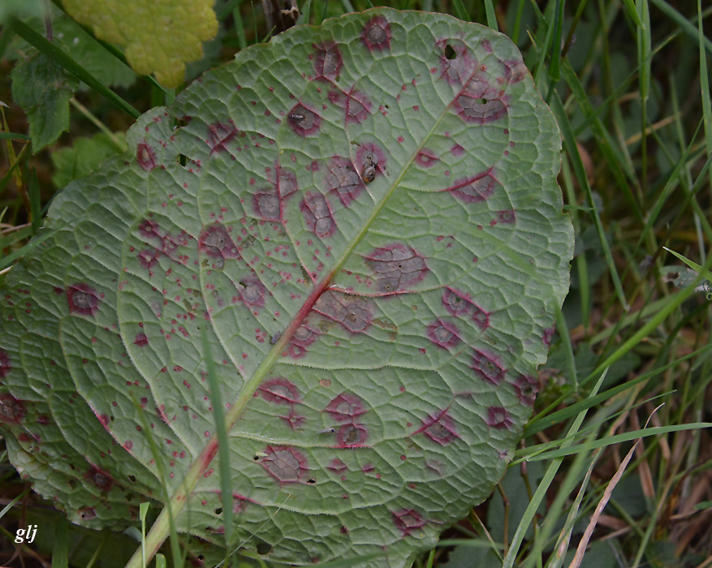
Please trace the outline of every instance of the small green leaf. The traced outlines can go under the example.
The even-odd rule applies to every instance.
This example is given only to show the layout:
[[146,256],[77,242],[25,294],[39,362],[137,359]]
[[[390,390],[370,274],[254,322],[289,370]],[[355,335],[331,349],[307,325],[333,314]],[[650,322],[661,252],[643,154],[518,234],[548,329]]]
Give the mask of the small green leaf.
[[[55,170],[51,180],[57,188],[62,188],[73,180],[87,175],[96,169],[107,158],[119,154],[116,144],[107,134],[100,133],[91,137],[82,137],[74,138],[74,144],[70,147],[63,147],[53,152],[51,157]],[[113,133],[114,137],[123,142],[124,138],[123,133]]]
[[21,106],[28,116],[29,124],[29,131],[34,153],[57,140],[61,133],[69,129],[69,100],[78,84],[75,78],[66,73],[57,63],[43,53],[37,53],[34,57],[15,66],[12,72],[12,93],[14,101]]

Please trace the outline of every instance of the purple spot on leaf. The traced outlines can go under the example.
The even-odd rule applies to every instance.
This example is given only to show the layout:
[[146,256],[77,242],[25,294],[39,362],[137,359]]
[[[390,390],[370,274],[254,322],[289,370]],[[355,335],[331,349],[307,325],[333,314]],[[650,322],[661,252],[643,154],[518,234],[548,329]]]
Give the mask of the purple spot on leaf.
[[455,143],[451,148],[450,151],[451,152],[453,156],[459,156],[463,154],[464,152],[464,147],[459,144]]
[[135,337],[134,344],[140,347],[144,347],[144,346],[148,345],[149,341],[148,338],[145,333],[141,332],[138,332]]
[[300,358],[306,354],[307,348],[310,345],[316,340],[319,334],[317,330],[312,328],[305,323],[299,326],[293,335],[289,345],[288,352],[289,356],[293,358]]
[[103,493],[108,493],[112,487],[114,483],[112,476],[108,473],[95,466],[93,466],[86,472],[85,477],[99,489]]
[[361,35],[362,40],[366,48],[370,51],[377,50],[381,51],[390,48],[391,32],[389,22],[382,16],[375,16],[368,21],[365,25]]
[[499,385],[503,380],[506,372],[496,356],[487,351],[475,349],[473,349],[472,362],[471,368],[483,379],[495,385]]
[[90,286],[84,283],[77,283],[67,287],[66,292],[70,313],[76,313],[84,315],[93,315],[98,308],[99,302],[99,296],[95,290]]
[[313,44],[315,50],[314,59],[314,65],[317,78],[325,78],[333,80],[337,78],[343,63],[339,49],[335,42],[327,42],[319,45]]
[[403,290],[423,280],[429,270],[423,257],[411,247],[400,243],[395,243],[384,247],[376,248],[365,258],[365,262],[374,273],[379,292],[391,293]]
[[156,165],[155,152],[147,143],[143,142],[137,145],[136,155],[136,159],[140,167],[146,171],[150,171],[157,166]]
[[263,382],[258,388],[256,394],[259,394],[264,400],[278,404],[295,404],[299,402],[300,398],[299,392],[297,388],[294,384],[283,377],[274,377]]
[[277,192],[281,199],[285,199],[298,191],[298,185],[295,173],[290,170],[278,165],[276,166],[277,176]]
[[486,423],[491,427],[499,429],[505,428],[508,429],[512,426],[512,421],[509,413],[504,407],[496,406],[488,407],[488,416]]
[[8,424],[20,424],[26,415],[26,411],[23,402],[15,398],[10,393],[0,393],[0,422]]
[[407,536],[414,531],[423,527],[426,523],[421,514],[413,509],[409,509],[405,510],[401,510],[396,512],[392,512],[392,518],[395,525],[401,532],[404,537]]
[[427,327],[427,334],[430,341],[439,347],[447,350],[458,345],[461,341],[457,327],[454,324],[438,318]]
[[348,422],[353,423],[357,417],[367,412],[361,399],[353,393],[343,392],[332,399],[324,410],[331,415],[333,419],[339,422]]
[[5,378],[12,368],[11,362],[9,356],[5,350],[0,349],[0,378]]
[[371,304],[368,300],[358,297],[350,297],[334,291],[326,290],[318,299],[315,303],[313,309],[318,313],[341,324],[344,328],[353,333],[358,333],[363,332],[371,325],[372,319],[372,313]]
[[291,447],[283,446],[268,446],[265,450],[266,456],[261,459],[260,463],[267,472],[270,475],[281,484],[295,483],[300,482],[308,470],[306,458],[297,450]]
[[333,235],[337,227],[332,214],[331,208],[325,196],[320,193],[314,193],[307,191],[300,205],[300,209],[302,213],[306,225],[318,238],[325,238]]
[[349,159],[341,156],[334,156],[329,161],[325,178],[325,188],[327,192],[336,192],[341,202],[346,207],[361,194],[364,188],[364,184],[360,176]]
[[305,137],[319,130],[321,119],[320,115],[303,103],[298,103],[288,112],[287,120],[290,126],[297,135]]

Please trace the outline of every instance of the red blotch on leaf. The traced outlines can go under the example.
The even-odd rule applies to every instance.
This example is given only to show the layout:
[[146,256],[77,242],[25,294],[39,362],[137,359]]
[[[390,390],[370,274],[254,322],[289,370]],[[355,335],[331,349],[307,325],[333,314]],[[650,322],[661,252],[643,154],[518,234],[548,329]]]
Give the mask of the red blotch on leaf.
[[333,458],[326,467],[331,471],[336,473],[340,473],[346,470],[347,468],[346,464],[342,460],[338,458]]
[[306,354],[307,348],[310,345],[315,341],[320,334],[319,331],[311,327],[305,323],[299,326],[292,336],[288,349],[289,356],[293,358],[301,358]]
[[308,471],[307,461],[303,454],[294,448],[285,446],[268,446],[265,450],[265,456],[260,461],[261,465],[269,475],[281,484],[299,483]]
[[372,18],[366,23],[362,31],[361,36],[363,42],[366,48],[370,51],[378,50],[382,51],[390,48],[391,32],[390,25],[385,17],[379,15]]
[[137,145],[136,156],[136,160],[140,167],[146,171],[150,171],[155,168],[157,164],[154,151],[147,143],[143,142]]
[[423,257],[411,247],[400,243],[396,243],[383,247],[375,248],[370,254],[365,257],[365,262],[374,273],[375,278],[379,292],[391,293],[404,290],[413,285],[423,280],[429,270]]
[[325,409],[337,422],[348,422],[353,423],[357,417],[366,413],[367,411],[361,399],[355,394],[347,392],[343,392],[331,400]]
[[26,415],[26,410],[23,402],[15,398],[10,393],[0,393],[0,422],[8,424],[20,424]]
[[534,405],[535,400],[538,389],[538,381],[533,377],[524,375],[520,375],[514,384],[514,388],[521,403],[530,407]]
[[253,204],[255,212],[257,216],[267,220],[279,220],[281,217],[281,207],[279,195],[277,192],[270,191],[257,192],[253,197]]
[[294,384],[283,377],[274,377],[263,382],[258,388],[255,394],[261,396],[264,400],[278,404],[294,404],[300,402],[300,395],[298,389]]
[[439,347],[447,350],[458,345],[461,341],[460,335],[456,325],[442,319],[437,319],[427,327],[427,334],[430,341]]
[[406,510],[401,510],[396,512],[392,512],[392,518],[395,525],[401,532],[404,537],[407,536],[414,531],[423,527],[426,523],[421,514],[417,511],[413,509],[408,509]]
[[66,294],[70,313],[76,313],[84,315],[93,315],[98,308],[99,304],[99,295],[92,287],[85,283],[76,283],[67,287]]
[[314,66],[317,78],[324,78],[332,80],[336,79],[339,73],[343,63],[342,57],[339,49],[336,43],[332,41],[319,44],[312,44],[315,50],[314,57]]
[[266,292],[266,288],[256,276],[248,276],[240,280],[238,284],[239,287],[241,300],[248,306],[255,307],[264,307],[264,299]]

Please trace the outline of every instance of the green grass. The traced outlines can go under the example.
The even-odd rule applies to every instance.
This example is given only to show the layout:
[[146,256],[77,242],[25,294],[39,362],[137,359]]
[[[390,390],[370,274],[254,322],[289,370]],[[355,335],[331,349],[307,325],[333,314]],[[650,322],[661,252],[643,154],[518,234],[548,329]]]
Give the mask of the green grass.
[[[662,0],[597,0],[532,2],[528,0],[404,0],[387,3],[393,7],[445,12],[489,26],[515,38],[543,96],[549,102],[560,125],[564,149],[560,182],[577,237],[571,292],[561,311],[548,362],[539,372],[541,390],[514,461],[495,495],[442,535],[441,544],[416,559],[417,568],[489,566],[524,567],[712,567],[712,537],[708,528],[711,505],[712,348],[710,335],[712,304],[706,295],[703,274],[712,268],[712,109],[709,80],[712,10],[700,1],[674,2]],[[40,242],[30,240],[55,190],[50,179],[52,147],[33,156],[23,112],[12,104],[0,112],[0,274]],[[11,536],[28,513],[47,509],[15,472],[0,444],[0,565],[22,561],[28,566],[107,566],[131,552],[123,534],[81,532],[57,516],[44,512],[42,529],[54,538],[34,546],[12,544]],[[77,137],[125,130],[139,113],[174,96],[144,78],[128,89],[110,89],[18,18],[0,32],[0,101],[11,104],[10,75],[19,36],[90,86],[74,99],[70,132],[59,140],[65,146]],[[236,51],[269,37],[258,1],[221,1],[217,8],[223,33],[220,52],[205,62],[205,68],[230,59]],[[349,10],[368,8],[372,2],[306,0],[300,23],[316,23]],[[172,526],[172,539],[152,565],[177,565],[202,553],[200,545],[177,534]],[[669,275],[688,266],[701,276],[678,288]],[[218,435],[225,435],[219,392],[211,380]],[[223,483],[226,539],[232,525],[230,487]],[[140,541],[157,511],[141,512]],[[218,455],[221,472],[228,456]],[[107,45],[119,60],[124,55]],[[265,565],[257,556],[250,565]]]

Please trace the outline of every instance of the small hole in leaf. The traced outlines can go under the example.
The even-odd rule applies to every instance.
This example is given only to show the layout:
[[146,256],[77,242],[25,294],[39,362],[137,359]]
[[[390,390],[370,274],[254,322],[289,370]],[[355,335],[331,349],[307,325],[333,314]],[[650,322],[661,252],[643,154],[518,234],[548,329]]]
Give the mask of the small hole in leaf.
[[259,459],[259,456],[255,455],[253,458],[254,461],[259,461],[260,457]]
[[132,482],[136,482],[136,477],[132,474],[128,476],[129,480]]
[[449,44],[448,43],[445,47],[445,52],[444,50],[445,57],[449,60],[455,59],[457,56],[457,54],[454,48]]
[[315,484],[316,482],[316,480],[312,478],[313,479],[308,479],[307,482],[309,484]]
[[179,154],[177,160],[177,161],[181,166],[185,166],[186,165],[188,160],[186,155],[182,154]]
[[485,98],[481,98],[480,101],[481,104],[487,104],[488,100]]
[[256,550],[258,554],[263,555],[267,554],[271,551],[272,547],[269,543],[259,540],[258,540],[256,544]]
[[223,509],[219,507],[214,510],[215,514],[219,515],[220,514],[222,513]]

